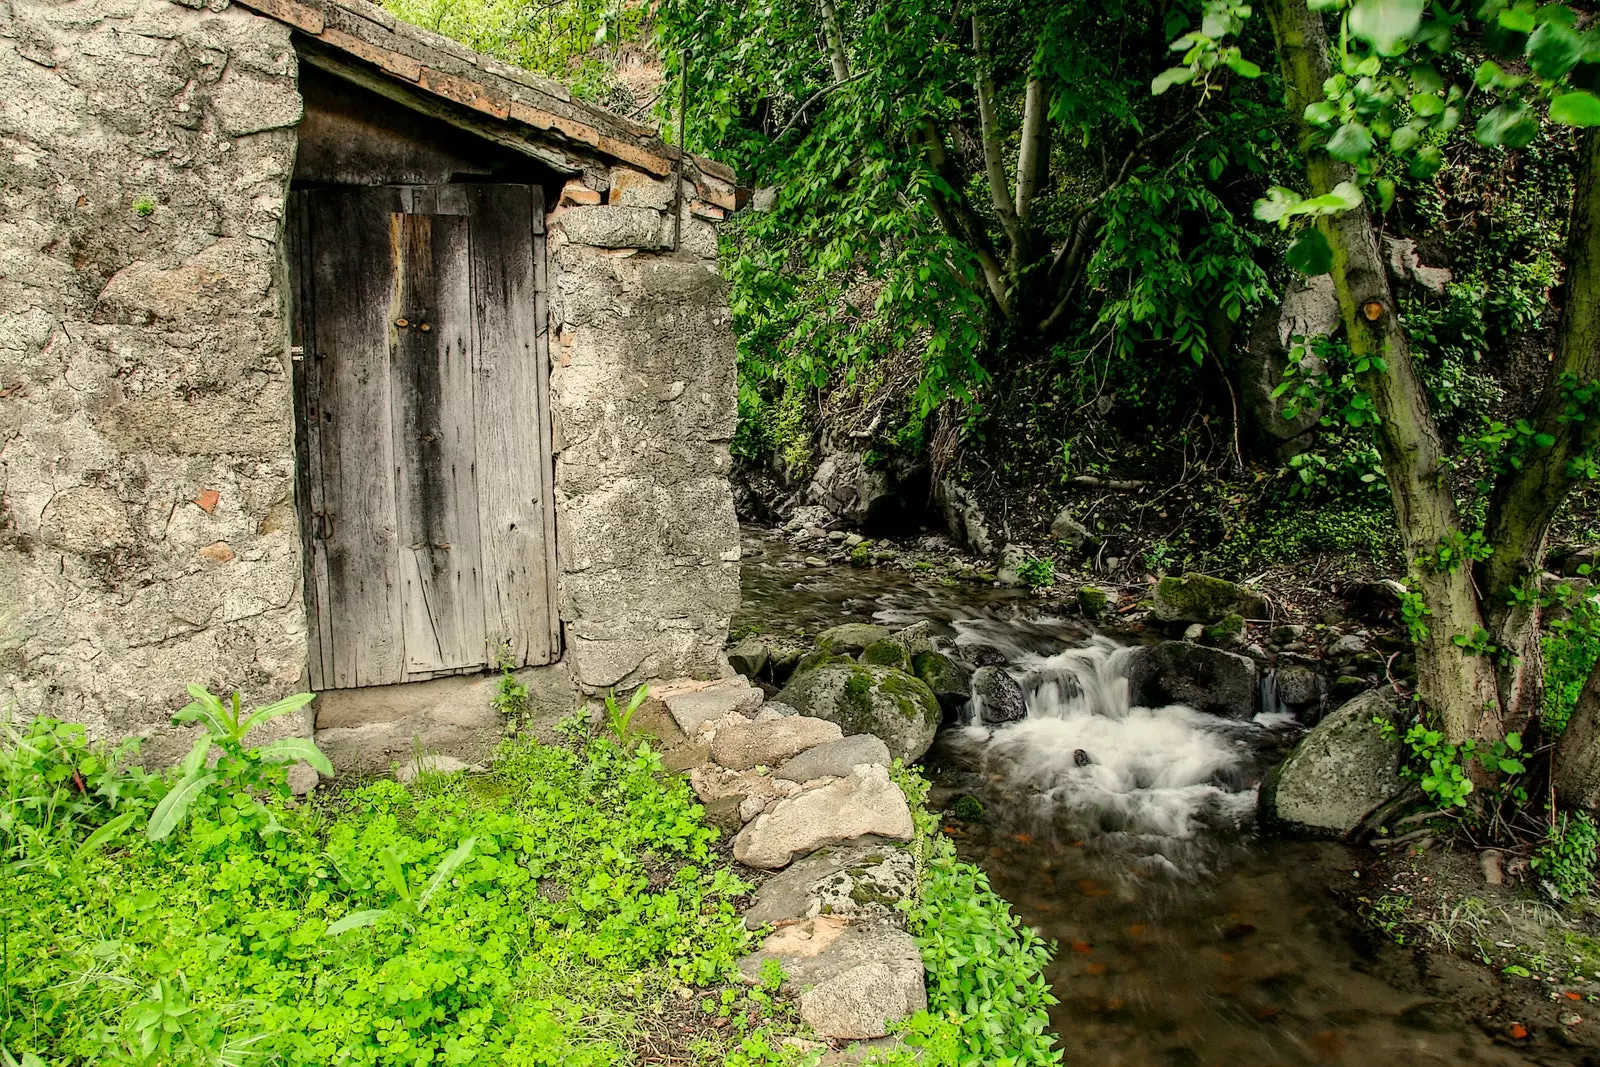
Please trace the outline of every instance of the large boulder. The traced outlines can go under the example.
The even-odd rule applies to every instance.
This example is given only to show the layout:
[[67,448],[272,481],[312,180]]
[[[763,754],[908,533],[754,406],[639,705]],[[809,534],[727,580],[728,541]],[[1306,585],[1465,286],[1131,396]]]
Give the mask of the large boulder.
[[864,623],[846,623],[822,631],[817,637],[817,645],[819,649],[830,654],[852,656],[858,655],[869,646],[881,641],[888,641],[894,639],[894,632],[883,626]]
[[1260,594],[1244,586],[1206,575],[1191,573],[1180,577],[1164,576],[1155,587],[1153,613],[1160,621],[1213,624],[1232,614],[1242,615],[1245,619],[1262,618],[1265,608],[1264,601]]
[[857,766],[848,778],[836,779],[780,801],[746,825],[732,843],[735,859],[750,866],[774,870],[787,866],[796,855],[805,855],[825,845],[839,844],[869,834],[892,840],[909,841],[914,831],[908,803],[883,766]]
[[1369,813],[1405,787],[1401,770],[1404,748],[1398,729],[1386,729],[1374,721],[1376,717],[1398,727],[1402,717],[1391,692],[1377,688],[1353,698],[1329,715],[1303,737],[1285,760],[1268,774],[1258,795],[1262,824],[1315,834],[1342,835],[1357,827]]
[[[1290,367],[1290,353],[1297,337],[1312,339],[1330,334],[1341,325],[1341,311],[1330,274],[1292,280],[1281,302],[1263,307],[1236,359],[1237,389],[1243,419],[1257,443],[1283,462],[1306,448],[1323,412],[1320,401],[1302,401],[1291,420],[1290,395],[1278,392]],[[1321,360],[1307,344],[1300,357],[1300,372],[1310,379],[1323,371]]]
[[981,722],[992,725],[1014,722],[1026,718],[1028,711],[1025,695],[1021,687],[1003,666],[986,666],[978,669],[971,678],[973,708]]
[[728,650],[728,660],[735,672],[753,681],[768,664],[771,658],[771,651],[766,642],[755,636],[749,636],[740,641]]
[[971,695],[972,670],[947,655],[934,651],[918,652],[913,659],[913,666],[916,676],[926,684],[934,694],[946,716],[953,717],[959,714],[966,705]]
[[1140,650],[1131,665],[1129,674],[1130,700],[1137,706],[1158,707],[1176,703],[1186,705],[1199,711],[1239,719],[1250,719],[1258,712],[1260,704],[1258,670],[1254,661],[1243,655],[1182,641],[1167,641]]
[[836,657],[821,660],[796,673],[776,699],[798,709],[802,714],[838,723],[846,734],[873,734],[883,740],[893,756],[909,762],[920,758],[930,746],[941,719],[940,705],[932,690],[923,681],[892,668],[860,664]]

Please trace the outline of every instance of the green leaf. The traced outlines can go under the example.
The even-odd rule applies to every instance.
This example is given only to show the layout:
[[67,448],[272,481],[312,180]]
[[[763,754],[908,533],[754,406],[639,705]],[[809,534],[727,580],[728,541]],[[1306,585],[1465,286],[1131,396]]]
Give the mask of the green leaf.
[[1475,134],[1480,143],[1491,146],[1498,145],[1514,149],[1525,147],[1537,136],[1538,124],[1532,110],[1521,99],[1499,105],[1483,115],[1476,125]]
[[1573,91],[1556,96],[1550,103],[1549,116],[1552,122],[1570,126],[1585,127],[1600,126],[1600,98],[1591,93],[1583,91]]
[[1556,20],[1550,20],[1543,23],[1534,30],[1528,40],[1527,53],[1531,66],[1535,73],[1544,78],[1559,79],[1568,73],[1581,59],[1583,52],[1583,42],[1580,36],[1568,26]]
[[1524,764],[1517,760],[1511,759],[1500,759],[1498,762],[1500,772],[1508,774],[1516,774],[1523,773],[1526,769]]
[[1371,155],[1372,144],[1371,135],[1365,126],[1359,123],[1349,123],[1340,127],[1331,138],[1327,147],[1328,154],[1334,158],[1347,163],[1355,163]]
[[317,695],[313,693],[302,693],[291,696],[255,710],[240,727],[240,740],[256,726],[273,720],[298,710],[311,702]]
[[1395,154],[1404,155],[1410,153],[1421,142],[1421,133],[1414,127],[1408,125],[1395,130],[1390,140],[1390,148]]
[[1534,29],[1535,23],[1534,11],[1529,7],[1519,7],[1499,11],[1497,19],[1499,26],[1514,33],[1529,33]]
[[1379,192],[1380,206],[1380,212],[1387,213],[1394,203],[1396,194],[1396,187],[1393,180],[1386,178],[1379,178],[1376,183]]
[[1295,270],[1302,274],[1313,276],[1324,274],[1331,270],[1333,262],[1332,251],[1324,234],[1319,229],[1312,227],[1302,232],[1290,246],[1287,252],[1287,263]]
[[131,809],[112,819],[89,835],[76,851],[76,857],[81,860],[120,836],[132,825],[139,813]]
[[380,855],[380,863],[390,887],[403,902],[410,903],[412,899],[410,885],[393,846],[383,849]]
[[263,746],[259,751],[259,758],[265,762],[285,762],[304,761],[326,777],[332,777],[335,772],[331,763],[310,738],[292,737],[278,740]]
[[1189,83],[1195,76],[1195,70],[1187,66],[1171,67],[1160,73],[1152,80],[1151,89],[1153,95],[1161,95],[1174,86]]
[[1262,72],[1260,66],[1235,52],[1230,52],[1224,58],[1225,64],[1236,74],[1244,78],[1251,79],[1258,78]]
[[476,837],[468,837],[442,861],[418,899],[417,904],[419,911],[426,908],[430,899],[456,869],[469,858],[475,846]]
[[1511,732],[1506,735],[1505,742],[1507,747],[1514,752],[1520,752],[1524,749],[1522,739],[1519,732]]
[[1350,12],[1348,24],[1351,34],[1370,43],[1382,55],[1397,55],[1404,51],[1408,42],[1418,32],[1426,5],[1425,0],[1357,0]]
[[1421,179],[1426,179],[1431,177],[1441,169],[1443,162],[1442,152],[1439,147],[1432,145],[1426,145],[1417,150],[1410,163],[1409,170],[1414,177]]
[[1323,127],[1330,126],[1338,120],[1339,112],[1336,106],[1330,102],[1325,100],[1311,103],[1305,109],[1303,116],[1308,123]]
[[1419,93],[1411,95],[1408,102],[1411,108],[1419,117],[1430,118],[1442,113],[1445,106],[1444,100],[1438,95],[1431,93]]
[[212,784],[218,779],[215,773],[201,775],[194,773],[182,779],[174,785],[156,806],[146,830],[146,837],[153,842],[163,840],[183,821],[191,805]]
[[1283,187],[1275,186],[1269,188],[1265,197],[1255,202],[1253,209],[1254,217],[1260,221],[1271,223],[1276,222],[1281,223],[1302,200],[1301,196],[1293,190]]
[[392,909],[375,909],[354,912],[329,925],[326,932],[329,937],[336,937],[350,930],[374,925],[383,919],[392,915]]

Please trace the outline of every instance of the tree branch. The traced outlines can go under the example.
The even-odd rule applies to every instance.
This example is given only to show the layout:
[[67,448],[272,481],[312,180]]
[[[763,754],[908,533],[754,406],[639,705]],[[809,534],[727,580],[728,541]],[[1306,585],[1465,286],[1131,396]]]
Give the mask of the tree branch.
[[[1002,317],[1009,318],[1011,311],[1004,272],[989,240],[984,223],[958,195],[946,197],[937,187],[929,187],[929,200],[936,215],[950,236],[968,246],[978,258],[996,309]],[[921,125],[925,158],[947,187],[953,190],[959,188],[958,179],[950,173],[950,163],[943,140],[928,121]]]
[[[1600,132],[1591,128],[1580,133],[1566,243],[1564,293],[1555,356],[1546,385],[1529,421],[1537,433],[1550,435],[1555,444],[1544,448],[1534,445],[1522,458],[1520,468],[1507,469],[1497,481],[1489,509],[1485,533],[1494,552],[1480,569],[1490,625],[1497,643],[1512,649],[1536,643],[1539,618],[1536,602],[1513,596],[1513,589],[1536,590],[1550,524],[1575,483],[1568,464],[1595,446],[1600,430],[1600,419],[1566,419],[1568,401],[1563,380],[1586,386],[1600,377],[1600,191]],[[1524,704],[1542,683],[1533,669],[1510,683]]]
[[1034,200],[1046,183],[1048,171],[1050,126],[1047,121],[1048,101],[1043,80],[1033,76],[1028,80],[1025,92],[1023,120],[1018,158],[1015,212],[1020,222],[1025,222],[1029,218]]
[[870,72],[864,71],[853,75],[842,81],[837,81],[832,83],[808,97],[800,106],[795,113],[773,136],[772,141],[779,140],[803,118],[810,107],[833,92],[865,77]]
[[851,74],[842,34],[838,21],[836,8],[833,0],[818,0],[825,35],[829,46],[830,62],[835,84],[844,83],[850,79]]
[[980,123],[980,134],[988,182],[994,209],[1013,249],[1013,260],[1020,244],[1018,218],[1009,191],[1009,185],[1003,161],[998,121],[994,105],[994,83],[980,17],[975,11],[971,17],[973,46],[977,56],[978,70],[975,82]]

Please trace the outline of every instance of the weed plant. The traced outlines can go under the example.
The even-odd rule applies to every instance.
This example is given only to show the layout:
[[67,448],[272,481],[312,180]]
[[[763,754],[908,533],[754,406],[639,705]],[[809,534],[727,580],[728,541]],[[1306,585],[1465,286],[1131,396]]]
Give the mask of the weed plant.
[[[10,730],[0,747],[0,1064],[22,1067],[245,1065],[500,1065],[610,1067],[634,1062],[651,1034],[681,1039],[682,990],[699,987],[707,1025],[685,1050],[699,1063],[739,1067],[809,1067],[820,1054],[782,1040],[799,1026],[773,993],[782,976],[765,971],[754,989],[739,983],[735,963],[752,945],[734,903],[748,889],[712,849],[716,836],[682,778],[667,774],[649,745],[587,736],[574,719],[567,748],[508,740],[486,775],[423,775],[409,788],[385,779],[310,803],[294,803],[283,784],[289,746],[247,748],[238,704],[200,695],[184,716],[207,727],[194,750],[208,755],[161,777],[127,766],[133,746],[107,752],[89,743],[81,727],[44,719]],[[903,1026],[907,1047],[877,1051],[869,1062],[900,1066],[1059,1063],[1047,1030],[1050,995],[1042,974],[1051,950],[1015,918],[978,869],[960,862],[923,804],[927,782],[896,768],[916,815],[920,896],[904,905],[928,967],[929,1008]],[[612,730],[625,737],[634,704],[611,710]],[[190,792],[178,817],[172,796],[188,783]]]

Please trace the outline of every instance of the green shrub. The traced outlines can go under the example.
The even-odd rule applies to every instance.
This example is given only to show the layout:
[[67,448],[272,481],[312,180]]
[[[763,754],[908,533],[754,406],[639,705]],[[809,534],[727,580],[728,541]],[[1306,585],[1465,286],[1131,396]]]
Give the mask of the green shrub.
[[1053,559],[1029,556],[1018,565],[1017,569],[1020,579],[1031,588],[1044,588],[1055,584],[1055,565]]
[[1596,854],[1600,843],[1600,829],[1585,812],[1561,816],[1557,825],[1548,829],[1546,842],[1534,855],[1530,864],[1538,874],[1542,885],[1562,900],[1575,901],[1585,899],[1594,887]]
[[[242,790],[190,808],[189,819],[161,841],[130,834],[88,850],[89,835],[125,811],[147,812],[162,788],[132,772],[108,771],[77,728],[35,724],[0,759],[10,800],[0,832],[9,869],[0,887],[5,944],[0,1047],[17,1059],[32,1054],[51,1064],[194,1064],[270,1062],[288,1065],[539,1064],[605,1067],[627,1061],[639,1011],[674,987],[728,981],[748,939],[732,899],[747,888],[718,863],[692,794],[645,746],[633,752],[603,738],[583,751],[508,742],[489,776],[427,778],[414,792],[386,779],[320,803],[289,807],[275,796]],[[40,826],[72,847],[39,848]]]

